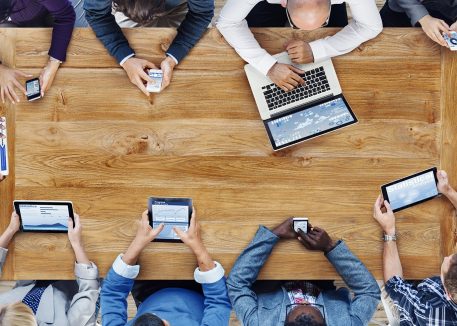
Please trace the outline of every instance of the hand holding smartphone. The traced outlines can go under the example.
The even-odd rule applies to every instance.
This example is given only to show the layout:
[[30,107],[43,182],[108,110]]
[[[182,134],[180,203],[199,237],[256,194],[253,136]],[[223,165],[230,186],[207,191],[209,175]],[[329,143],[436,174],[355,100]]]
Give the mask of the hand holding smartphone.
[[294,217],[293,220],[293,228],[296,233],[298,233],[299,228],[300,229],[305,233],[307,233],[308,227],[308,218],[304,217]]
[[161,91],[163,78],[163,74],[162,70],[154,69],[150,69],[148,72],[149,77],[151,77],[154,81],[154,83],[148,82],[147,85],[147,91],[149,92],[153,92],[157,93]]
[[35,79],[27,80],[26,83],[26,88],[27,100],[30,102],[38,99],[41,98],[41,88],[39,78],[33,78]]

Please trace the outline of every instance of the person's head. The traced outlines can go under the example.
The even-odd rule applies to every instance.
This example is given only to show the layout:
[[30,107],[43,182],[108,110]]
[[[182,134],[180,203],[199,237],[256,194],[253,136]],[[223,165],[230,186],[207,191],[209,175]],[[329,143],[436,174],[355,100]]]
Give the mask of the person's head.
[[165,320],[160,319],[159,317],[153,314],[149,313],[146,313],[136,318],[134,325],[135,326],[170,326],[170,324]]
[[453,254],[444,258],[443,262],[441,266],[441,279],[448,298],[457,303],[457,254]]
[[288,314],[284,326],[326,326],[325,322],[321,312],[317,307],[310,305],[300,305],[292,309]]
[[14,303],[0,306],[0,326],[37,326],[36,320],[32,310],[26,305],[20,302],[16,302],[18,303]]
[[6,22],[9,17],[11,12],[11,0],[0,0],[0,23]]
[[330,11],[331,5],[330,0],[281,0],[282,7],[285,7],[288,12],[290,19],[291,24],[296,27],[303,30],[313,30],[321,27],[325,25],[328,21],[330,15]]
[[165,0],[114,0],[113,3],[115,10],[121,12],[126,16],[135,22],[141,25],[145,25],[151,21],[155,17],[159,16],[164,13],[165,7]]

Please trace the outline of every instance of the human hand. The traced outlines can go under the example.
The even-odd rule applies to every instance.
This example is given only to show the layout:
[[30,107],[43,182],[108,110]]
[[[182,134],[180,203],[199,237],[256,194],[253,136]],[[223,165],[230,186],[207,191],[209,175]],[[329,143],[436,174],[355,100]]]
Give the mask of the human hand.
[[0,94],[3,105],[5,102],[5,98],[9,99],[13,104],[20,102],[20,99],[16,92],[14,88],[16,87],[26,96],[26,90],[24,86],[17,80],[22,77],[25,78],[29,78],[33,76],[28,74],[27,74],[19,70],[9,68],[1,64],[0,65]]
[[5,176],[4,175],[0,173],[0,182],[4,180],[5,178]]
[[314,62],[314,58],[312,50],[310,46],[307,42],[299,40],[289,40],[284,46],[292,62],[298,64],[305,64]]
[[305,81],[298,75],[304,73],[304,71],[295,67],[294,66],[280,63],[275,63],[269,71],[267,75],[276,85],[282,89],[287,92],[292,90],[299,85],[304,85]]
[[149,221],[148,210],[145,210],[142,215],[142,217],[137,223],[138,226],[137,231],[135,238],[133,242],[138,245],[141,250],[145,247],[159,235],[162,231],[164,227],[164,224],[160,224],[157,228],[153,229],[151,226]]
[[76,246],[81,246],[82,242],[81,241],[82,230],[82,226],[80,222],[80,217],[79,215],[75,213],[74,216],[74,221],[73,223],[73,219],[69,217],[68,220],[68,237],[70,242],[73,247]]
[[438,170],[437,173],[438,184],[437,185],[438,191],[444,195],[447,195],[450,191],[454,190],[453,189],[449,183],[448,177],[447,173],[443,170]]
[[165,89],[170,84],[172,77],[174,68],[176,65],[176,63],[171,57],[167,56],[161,63],[161,69],[163,73],[163,77],[161,91]]
[[292,239],[297,238],[297,233],[294,231],[293,226],[293,217],[290,217],[277,226],[272,230],[273,233],[281,239]]
[[455,22],[450,26],[450,30],[457,32],[457,21]]
[[444,33],[448,33],[450,29],[446,22],[440,19],[435,18],[429,15],[427,15],[418,20],[427,36],[435,42],[441,45],[446,47],[448,46],[442,35]]
[[148,82],[154,82],[152,78],[144,71],[147,69],[158,69],[154,64],[146,60],[132,57],[125,61],[122,65],[128,76],[131,82],[135,85],[148,97],[150,93],[147,90],[145,85]]
[[[395,216],[388,201],[383,199],[381,195],[379,195],[374,205],[373,214],[374,219],[379,223],[385,234],[390,235],[395,235]],[[382,211],[383,205],[385,208],[385,212]]]
[[39,77],[41,90],[41,96],[44,97],[46,91],[47,92],[48,91],[52,84],[56,74],[60,66],[60,62],[52,60],[49,60],[48,63],[43,69]]
[[335,247],[336,243],[331,238],[326,231],[318,227],[312,227],[310,224],[310,228],[307,233],[300,229],[298,233],[299,235],[298,240],[309,250],[313,250],[324,251],[322,252],[327,253]]
[[196,217],[196,212],[194,207],[192,207],[192,214],[190,222],[190,227],[186,232],[179,228],[173,226],[173,230],[183,242],[185,244],[195,253],[198,253],[202,251],[206,250],[202,241],[200,231],[200,226],[197,222]]
[[7,229],[12,234],[14,234],[18,232],[20,228],[20,219],[18,214],[14,211],[13,212],[11,216],[10,222]]

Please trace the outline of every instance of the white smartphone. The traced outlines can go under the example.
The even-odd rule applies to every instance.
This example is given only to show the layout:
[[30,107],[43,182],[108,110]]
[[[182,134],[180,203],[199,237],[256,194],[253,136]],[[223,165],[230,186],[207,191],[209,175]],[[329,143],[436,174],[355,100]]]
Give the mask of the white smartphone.
[[300,229],[305,233],[307,233],[308,227],[308,218],[304,217],[294,217],[293,220],[293,227],[295,232],[298,233],[299,228]]
[[161,91],[163,77],[163,73],[162,70],[152,69],[151,68],[148,72],[148,74],[154,81],[154,83],[148,82],[147,85],[147,91],[150,92],[156,92],[156,93]]
[[444,33],[443,36],[445,40],[448,44],[451,51],[457,51],[457,32],[453,31],[452,30],[450,37],[448,34]]

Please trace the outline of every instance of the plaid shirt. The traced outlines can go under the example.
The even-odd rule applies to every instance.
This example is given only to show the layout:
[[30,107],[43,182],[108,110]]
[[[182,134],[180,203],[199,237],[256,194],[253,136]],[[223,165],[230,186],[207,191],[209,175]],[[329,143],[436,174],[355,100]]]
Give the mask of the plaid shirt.
[[434,277],[425,279],[416,287],[397,276],[394,276],[386,283],[385,288],[390,297],[399,311],[400,317],[400,326],[412,325],[415,326],[423,325],[430,326],[449,326],[453,325],[457,326],[457,304],[447,299],[440,277]]

